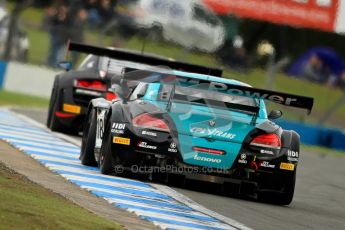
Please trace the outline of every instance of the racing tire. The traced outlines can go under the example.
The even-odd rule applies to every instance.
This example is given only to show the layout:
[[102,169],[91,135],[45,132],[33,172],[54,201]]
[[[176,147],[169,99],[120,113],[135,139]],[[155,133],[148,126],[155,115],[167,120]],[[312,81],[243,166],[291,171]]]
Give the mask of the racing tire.
[[262,201],[278,205],[288,205],[292,202],[294,194],[296,177],[296,169],[292,174],[288,175],[285,180],[284,191],[275,193],[276,192],[266,192],[260,195],[259,197]]
[[111,146],[112,146],[111,126],[110,119],[107,119],[103,135],[103,139],[100,152],[100,160],[99,165],[101,174],[106,174],[106,175],[114,173],[115,166],[112,154]]
[[53,88],[51,97],[50,102],[48,116],[47,122],[48,128],[52,131],[66,133],[68,132],[68,129],[63,125],[60,122],[57,118],[55,114],[58,110],[60,104],[61,104],[59,99],[60,97],[59,92],[60,90],[59,89],[57,79],[56,81],[56,85],[54,82],[54,86]]
[[95,158],[94,150],[95,147],[97,122],[96,113],[95,109],[90,109],[88,114],[87,119],[85,122],[84,127],[81,146],[80,159],[82,164],[87,166],[91,166],[95,167],[98,166],[97,162]]
[[274,194],[276,195],[272,197],[275,204],[282,205],[288,205],[292,202],[294,194],[296,177],[296,171],[291,175],[289,175],[286,181],[285,185],[285,189],[284,193],[278,194]]
[[53,106],[55,102],[56,98],[57,79],[58,78],[55,78],[51,94],[48,110],[48,112],[46,124],[47,127],[50,128],[52,116],[53,114]]

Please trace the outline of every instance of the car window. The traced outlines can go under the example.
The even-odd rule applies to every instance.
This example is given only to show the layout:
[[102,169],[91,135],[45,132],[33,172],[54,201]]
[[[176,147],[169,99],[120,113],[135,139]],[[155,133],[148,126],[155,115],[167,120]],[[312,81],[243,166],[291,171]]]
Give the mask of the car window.
[[[256,103],[254,99],[247,97],[240,96],[227,94],[219,92],[203,90],[195,88],[189,87],[182,87],[176,86],[175,91],[174,100],[181,100],[181,101],[194,103],[203,104],[207,103],[207,100],[219,102],[231,103],[252,106],[256,106]],[[172,90],[172,85],[164,85],[161,88],[161,92],[159,93],[160,97],[159,99],[164,101],[168,99],[170,94]]]
[[203,6],[198,5],[194,5],[193,10],[193,17],[194,19],[199,21],[204,22],[213,26],[218,25],[219,23],[217,19],[213,14],[202,7]]
[[100,61],[99,68],[101,70],[109,73],[121,75],[123,71],[125,65],[127,64],[123,64],[125,63],[118,60],[114,59],[113,59],[106,57],[102,57]]
[[98,64],[98,58],[99,60],[98,56],[92,55],[88,55],[85,59],[80,65],[78,69],[79,70],[97,70]]
[[153,0],[151,3],[150,7],[153,11],[158,12],[162,14],[162,13],[166,12],[169,6],[168,5],[169,2],[164,0]]
[[181,17],[185,15],[185,11],[181,5],[175,3],[171,3],[169,10],[171,18],[172,17]]
[[139,95],[145,95],[146,92],[148,87],[146,83],[139,83],[138,85],[133,92],[130,97],[130,100],[135,100],[139,98]]

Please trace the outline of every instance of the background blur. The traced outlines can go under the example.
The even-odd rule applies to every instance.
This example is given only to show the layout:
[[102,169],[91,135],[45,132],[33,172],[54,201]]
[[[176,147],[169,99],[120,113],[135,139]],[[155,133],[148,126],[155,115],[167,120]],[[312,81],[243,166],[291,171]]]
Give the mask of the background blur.
[[[203,65],[221,67],[225,70],[224,76],[240,80],[257,87],[314,97],[315,105],[311,116],[306,116],[306,112],[283,108],[284,119],[331,128],[345,129],[345,66],[344,62],[345,52],[345,0],[238,0],[234,1],[198,0],[181,1],[176,0],[52,0],[15,0],[11,1],[0,1],[0,59],[56,68],[58,62],[64,59],[66,43],[69,39],[80,42],[102,46],[111,46],[132,49],[147,53],[153,53],[175,59]],[[76,64],[83,58],[72,54],[72,61]]]

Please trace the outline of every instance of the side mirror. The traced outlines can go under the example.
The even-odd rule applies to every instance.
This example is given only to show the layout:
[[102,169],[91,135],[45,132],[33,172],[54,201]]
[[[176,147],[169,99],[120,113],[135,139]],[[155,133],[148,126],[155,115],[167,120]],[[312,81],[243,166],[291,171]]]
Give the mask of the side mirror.
[[273,110],[269,113],[268,118],[268,119],[272,120],[277,119],[281,117],[282,117],[283,113],[282,111],[278,110]]
[[68,61],[61,61],[63,62],[59,62],[58,66],[61,68],[66,70],[67,71],[71,70],[73,65],[72,66],[72,62]]

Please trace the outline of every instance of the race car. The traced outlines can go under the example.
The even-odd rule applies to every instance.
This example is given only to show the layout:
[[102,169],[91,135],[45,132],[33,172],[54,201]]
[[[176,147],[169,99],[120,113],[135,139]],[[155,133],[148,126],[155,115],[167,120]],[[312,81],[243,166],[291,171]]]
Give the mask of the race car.
[[54,131],[73,134],[79,134],[83,129],[83,123],[86,113],[88,104],[91,99],[102,97],[108,100],[112,100],[116,98],[116,92],[109,90],[111,79],[114,75],[120,75],[124,69],[131,71],[136,69],[147,68],[151,66],[162,66],[178,70],[208,74],[222,75],[222,70],[217,68],[212,68],[175,61],[157,56],[140,54],[133,51],[119,49],[103,48],[82,44],[70,42],[68,46],[69,51],[85,53],[89,54],[76,70],[70,70],[72,66],[71,62],[62,62],[60,66],[65,68],[66,72],[59,74],[55,77],[51,95],[47,119],[47,127]]
[[[274,110],[268,114],[266,110],[265,100],[283,105],[306,109],[310,112],[313,106],[313,98],[254,88],[239,81],[199,74],[176,71],[141,71],[127,73],[120,79],[114,79],[113,85],[119,93],[118,99],[110,102],[101,98],[92,100],[89,105],[87,119],[83,133],[80,160],[83,165],[99,167],[101,173],[127,175],[126,173],[142,174],[147,173],[150,178],[160,178],[163,182],[178,177],[180,181],[197,180],[221,184],[224,190],[234,193],[283,205],[289,205],[293,199],[297,169],[300,152],[300,137],[295,131],[283,129],[272,121],[282,115],[282,111]],[[132,87],[132,82],[140,82]]]

